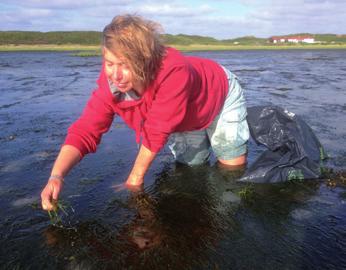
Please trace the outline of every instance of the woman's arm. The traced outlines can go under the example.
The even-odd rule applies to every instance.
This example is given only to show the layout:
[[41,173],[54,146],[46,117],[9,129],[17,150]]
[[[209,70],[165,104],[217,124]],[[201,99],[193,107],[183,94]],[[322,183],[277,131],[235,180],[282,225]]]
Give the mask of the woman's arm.
[[143,184],[144,176],[157,154],[165,144],[169,136],[181,122],[184,118],[187,110],[189,96],[193,83],[193,76],[188,66],[183,65],[179,65],[169,69],[164,77],[160,79],[160,88],[157,92],[154,100],[145,120],[143,128],[143,142],[132,170],[126,182],[126,186],[137,186]]
[[51,176],[48,181],[45,187],[41,193],[41,200],[42,208],[49,211],[54,209],[53,200],[57,200],[63,185],[64,178],[68,173],[81,159],[81,155],[79,151],[76,147],[69,145],[64,145],[61,149],[59,154],[54,164],[53,168],[51,172]]
[[151,151],[143,145],[141,145],[139,152],[136,159],[132,170],[126,182],[126,185],[131,187],[132,186],[138,186],[143,184],[144,178],[144,177],[152,162],[155,158],[156,157],[156,153]]

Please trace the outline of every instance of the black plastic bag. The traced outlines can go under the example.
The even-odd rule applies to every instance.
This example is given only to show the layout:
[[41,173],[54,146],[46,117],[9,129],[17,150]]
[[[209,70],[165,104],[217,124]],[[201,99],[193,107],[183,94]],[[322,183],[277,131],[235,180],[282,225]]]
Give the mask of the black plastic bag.
[[298,116],[279,107],[275,106],[258,106],[248,108],[248,114],[247,119],[251,135],[256,143],[268,147],[246,171],[238,181],[260,183],[274,183],[292,180],[315,179],[321,177],[321,162],[326,156],[322,146],[310,127]]

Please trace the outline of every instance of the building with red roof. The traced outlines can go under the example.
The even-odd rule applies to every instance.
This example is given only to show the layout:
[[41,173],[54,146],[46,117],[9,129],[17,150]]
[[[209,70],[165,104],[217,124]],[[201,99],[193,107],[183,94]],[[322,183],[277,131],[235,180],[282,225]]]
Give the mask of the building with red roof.
[[274,36],[270,38],[270,42],[275,43],[273,44],[282,43],[315,43],[314,37],[310,35],[297,35],[293,36]]

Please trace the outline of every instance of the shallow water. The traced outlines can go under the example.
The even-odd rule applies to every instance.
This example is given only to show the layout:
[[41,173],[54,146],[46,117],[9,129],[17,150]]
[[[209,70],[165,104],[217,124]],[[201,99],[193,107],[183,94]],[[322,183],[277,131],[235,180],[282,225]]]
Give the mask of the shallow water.
[[[77,118],[93,88],[100,68],[100,57],[81,58],[73,57],[68,53],[0,53],[0,146],[0,269],[346,269],[346,173],[331,178],[274,185],[247,185],[236,183],[239,174],[225,171],[214,163],[196,168],[176,167],[167,148],[160,154],[146,178],[143,192],[118,191],[112,187],[123,182],[127,176],[137,151],[134,134],[117,118],[110,131],[105,135],[97,153],[86,157],[68,176],[61,198],[67,205],[68,216],[61,213],[62,223],[57,226],[52,225],[46,212],[41,210],[39,197],[69,124]],[[237,74],[246,92],[248,105],[278,105],[300,115],[313,129],[329,156],[324,166],[345,172],[346,162],[346,126],[345,122],[346,100],[346,50],[341,50],[200,52],[193,54],[215,59]],[[262,149],[251,143],[249,149],[250,164],[258,156]]]

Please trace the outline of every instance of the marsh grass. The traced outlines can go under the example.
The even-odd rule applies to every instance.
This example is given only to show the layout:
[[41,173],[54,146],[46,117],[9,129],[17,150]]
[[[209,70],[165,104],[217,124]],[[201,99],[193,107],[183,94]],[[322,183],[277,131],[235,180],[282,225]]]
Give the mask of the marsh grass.
[[[217,44],[191,44],[187,45],[165,44],[168,46],[173,47],[179,50],[184,51],[221,51],[244,50],[279,50],[302,49],[306,49],[310,50],[317,49],[346,49],[346,44],[299,44],[277,45],[270,44],[264,45],[239,45]],[[101,56],[101,47],[98,45],[88,45],[68,44],[56,45],[52,44],[42,45],[36,44],[38,45],[17,45],[9,44],[7,45],[0,45],[0,52],[23,51],[68,51],[75,52],[73,56],[89,57],[94,56]]]
[[95,50],[96,51],[82,51],[70,54],[73,56],[82,57],[93,57],[100,56],[103,54],[99,51]]
[[64,216],[68,216],[69,215],[68,212],[70,208],[73,213],[74,211],[74,209],[68,204],[67,203],[60,200],[61,201],[53,201],[54,208],[50,211],[48,211],[48,214],[52,225],[55,226],[59,227],[63,227],[63,221],[62,217]]
[[34,45],[24,45],[26,44],[20,45],[15,45],[9,44],[7,45],[0,45],[0,51],[6,52],[17,51],[96,51],[100,49],[100,46],[95,45],[91,46],[83,45],[79,45],[75,44],[71,45],[65,44],[67,45],[58,45],[50,44],[44,45],[40,44]]
[[270,44],[266,45],[219,45],[197,44],[192,44],[188,45],[172,45],[172,47],[182,51],[223,51],[246,50],[293,50],[306,49],[310,50],[319,49],[346,49],[346,44],[322,45],[324,44],[299,44],[277,45]]
[[238,194],[243,200],[248,201],[252,201],[250,200],[254,199],[255,193],[254,185],[252,184],[247,184],[247,185],[242,188],[242,189],[238,191]]

